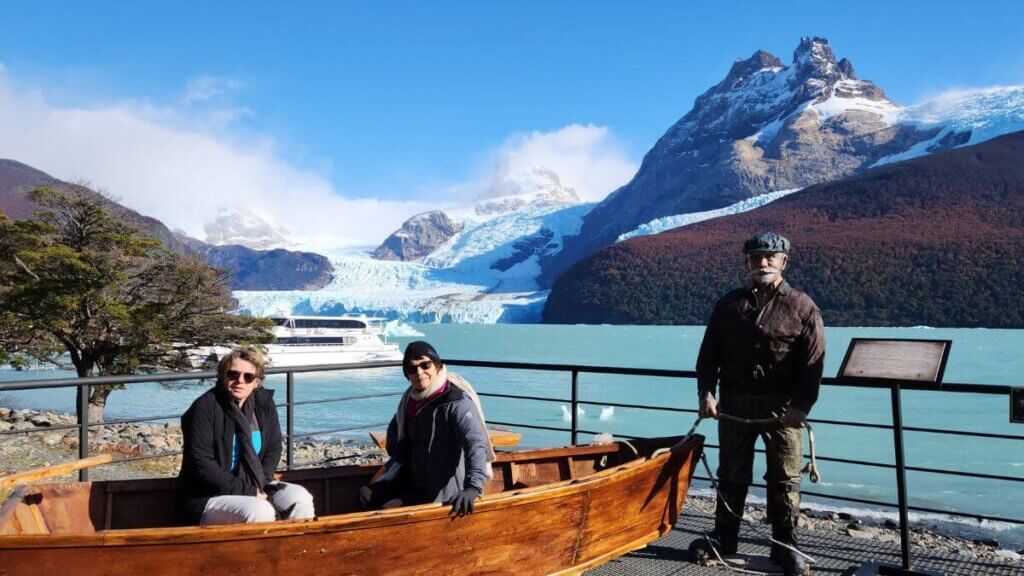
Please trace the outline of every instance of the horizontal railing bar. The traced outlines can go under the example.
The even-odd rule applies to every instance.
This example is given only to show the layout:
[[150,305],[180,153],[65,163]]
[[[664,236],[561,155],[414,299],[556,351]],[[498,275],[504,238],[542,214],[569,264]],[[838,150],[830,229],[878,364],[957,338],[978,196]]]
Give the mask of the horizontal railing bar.
[[577,404],[582,404],[598,406],[605,406],[626,408],[655,410],[685,413],[698,413],[698,410],[694,409],[671,407],[667,406],[657,406],[609,402],[592,401],[588,400],[580,400]]
[[377,427],[387,426],[389,422],[384,422],[382,423],[378,423],[356,426],[322,430],[295,435],[295,439],[306,438],[321,435],[333,433],[351,431]]
[[[484,361],[449,359],[445,363],[462,366],[547,371],[579,372],[584,373],[664,377],[694,379],[698,376],[695,370],[651,369],[584,365]],[[181,373],[162,373],[28,381],[0,384],[0,391],[110,384],[128,384],[133,383],[212,379],[216,377],[216,371],[198,371]],[[830,377],[822,379],[822,384],[843,387],[886,389],[898,386],[905,390],[957,392],[996,395],[1008,395],[1012,387],[1007,385],[956,383],[944,383],[940,384],[893,380],[845,381]],[[351,370],[402,366],[400,361],[388,361],[353,364],[330,364],[293,367],[266,368],[265,373],[271,375],[277,374],[319,372]]]
[[907,431],[929,433],[953,435],[976,437],[999,439],[1016,440],[1024,440],[1024,435],[1018,435],[994,433],[977,432],[960,430],[945,430],[908,426],[904,426],[902,430]]
[[[211,380],[217,377],[216,371],[197,371],[193,372],[161,373],[55,379],[0,383],[0,391],[28,390],[32,389],[89,386],[116,384],[131,384],[153,382],[166,382],[186,380]],[[401,361],[387,361],[385,362],[372,362],[353,364],[329,364],[292,367],[267,367],[264,371],[266,375],[294,373],[324,372],[379,368],[400,367]]]
[[[860,498],[832,495],[801,490],[801,496],[810,495],[857,503],[897,508],[897,504],[884,501],[880,501]],[[699,480],[713,482],[709,477],[694,475],[693,478]],[[749,484],[754,487],[768,489],[764,483],[755,483]]]
[[176,451],[164,452],[152,455],[145,455],[113,460],[110,462],[103,464],[103,466],[116,464],[127,463],[144,460],[166,457],[181,455],[183,452],[180,450]]
[[537,425],[520,424],[516,423],[496,421],[490,421],[489,424],[522,428],[556,431],[561,432],[571,432],[571,429]]
[[[932,468],[913,466],[905,466],[905,469],[909,471],[985,479],[1024,483],[1024,478],[1018,477],[984,473]],[[817,460],[849,464],[884,468],[891,469],[895,469],[897,465],[891,464],[826,456],[820,455],[815,455]],[[705,448],[716,449],[720,449],[719,445],[711,444],[704,444]],[[759,453],[766,453],[761,449],[754,449]]]
[[[297,401],[292,403],[293,406],[316,404],[345,401],[397,396],[403,395],[403,392],[390,392],[388,393],[373,394],[354,396],[348,396],[320,399]],[[274,405],[279,408],[285,407],[289,404],[286,402]]]
[[79,429],[79,424],[72,424],[70,425],[66,425],[46,427],[37,427],[25,429],[15,429],[0,431],[0,436],[20,434],[41,433],[64,430]]
[[136,418],[101,422],[90,422],[88,425],[89,428],[93,428],[123,424],[142,422],[157,420],[168,420],[179,419],[183,414],[175,414],[177,415],[155,416],[148,416]]
[[[630,440],[637,439],[643,437],[620,434],[614,434],[613,437],[616,438],[624,438]],[[582,433],[594,435],[599,435],[605,432],[600,432],[588,430],[579,429],[577,433]]]
[[478,392],[476,395],[486,397],[507,398],[514,399],[531,400],[564,403],[571,403],[571,400],[565,399],[530,396],[525,396],[506,394],[483,392]]
[[[481,361],[448,359],[444,362],[453,365],[547,371],[574,371],[585,373],[669,377],[697,379],[697,372],[692,370],[646,369],[584,365]],[[897,385],[906,390],[963,392],[985,394],[1008,395],[1012,387],[1007,385],[954,383],[944,383],[940,384],[894,380],[856,381],[845,381],[835,378],[827,377],[822,379],[822,384],[844,387],[853,387],[883,389],[889,389]]]
[[[1012,518],[979,514],[974,514],[938,509],[909,505],[906,509],[918,512],[922,512],[976,519],[980,519],[1018,524],[1024,524],[1024,519]],[[899,508],[898,504],[881,501],[834,495],[810,491],[802,490],[801,494],[829,499],[881,506],[889,508]],[[693,479],[711,482],[710,478],[703,476],[694,475]],[[753,483],[752,486],[762,488],[766,488],[765,484],[757,483]]]

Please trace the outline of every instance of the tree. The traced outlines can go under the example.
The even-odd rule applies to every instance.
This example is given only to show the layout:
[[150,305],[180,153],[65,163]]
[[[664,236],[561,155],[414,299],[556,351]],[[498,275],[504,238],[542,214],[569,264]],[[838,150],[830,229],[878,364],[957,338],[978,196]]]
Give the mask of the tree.
[[[140,230],[119,220],[107,207],[116,205],[101,194],[79,185],[58,191],[43,186],[29,193],[39,209],[35,220],[0,220],[0,358],[27,357],[75,370],[79,377],[117,375],[192,368],[188,350],[216,344],[263,344],[271,341],[270,320],[230,314],[232,299],[226,271],[213,268],[194,257],[168,252],[159,241],[144,236]],[[89,395],[89,420],[100,423],[109,393],[123,386],[92,386]]]

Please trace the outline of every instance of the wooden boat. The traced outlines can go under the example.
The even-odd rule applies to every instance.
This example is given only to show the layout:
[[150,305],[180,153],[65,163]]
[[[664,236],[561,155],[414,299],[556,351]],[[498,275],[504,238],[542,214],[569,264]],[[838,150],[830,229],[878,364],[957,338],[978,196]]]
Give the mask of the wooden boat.
[[667,533],[677,522],[704,439],[697,435],[682,443],[683,438],[640,439],[630,442],[499,453],[494,474],[473,514],[460,518],[449,517],[449,506],[429,504],[373,512],[359,511],[356,493],[380,467],[374,464],[297,470],[282,473],[282,479],[304,485],[314,495],[318,518],[310,520],[209,527],[177,526],[173,478],[75,483],[25,484],[17,486],[0,509],[0,576],[219,574],[317,575],[470,574],[575,574],[641,547]]

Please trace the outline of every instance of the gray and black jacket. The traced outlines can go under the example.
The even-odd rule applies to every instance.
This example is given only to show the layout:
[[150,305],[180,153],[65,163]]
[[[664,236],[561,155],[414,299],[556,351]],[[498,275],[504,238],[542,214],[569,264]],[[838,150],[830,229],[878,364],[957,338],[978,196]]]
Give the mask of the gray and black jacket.
[[449,381],[446,392],[420,406],[409,425],[410,434],[404,434],[399,441],[397,418],[393,418],[388,428],[386,444],[389,456],[408,470],[413,487],[422,499],[429,502],[451,502],[465,487],[472,487],[482,492],[487,478],[488,438],[481,424],[482,417],[469,395]]

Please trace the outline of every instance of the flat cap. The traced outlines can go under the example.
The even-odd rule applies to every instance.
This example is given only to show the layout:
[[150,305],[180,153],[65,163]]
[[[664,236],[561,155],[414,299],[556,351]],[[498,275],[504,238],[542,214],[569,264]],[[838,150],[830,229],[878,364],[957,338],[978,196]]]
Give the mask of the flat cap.
[[773,232],[766,232],[756,235],[747,240],[744,244],[743,250],[744,254],[757,253],[781,253],[788,254],[790,249],[790,242],[785,237]]

